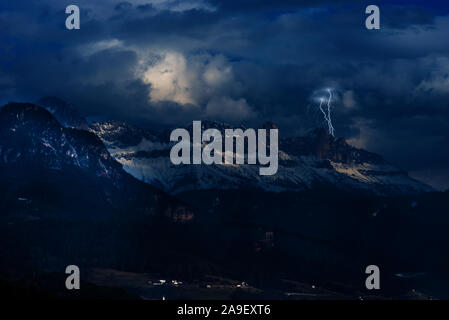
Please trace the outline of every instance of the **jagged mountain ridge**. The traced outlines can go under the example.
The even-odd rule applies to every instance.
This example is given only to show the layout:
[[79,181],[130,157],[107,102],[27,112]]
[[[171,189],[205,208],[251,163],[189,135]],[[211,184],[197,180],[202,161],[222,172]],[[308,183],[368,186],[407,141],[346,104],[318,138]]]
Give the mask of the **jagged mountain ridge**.
[[88,131],[63,127],[50,112],[36,105],[25,103],[11,103],[0,108],[0,188],[5,191],[0,204],[4,213],[24,210],[9,210],[16,207],[18,202],[30,203],[25,212],[33,211],[40,215],[63,213],[68,216],[88,218],[98,218],[119,213],[131,218],[141,218],[148,215],[163,214],[175,220],[189,220],[194,216],[182,202],[136,179],[123,170],[122,166],[110,155],[103,143],[96,135]]
[[[329,185],[339,189],[354,190],[384,195],[391,195],[426,192],[432,190],[432,188],[409,177],[407,173],[388,163],[379,155],[351,146],[342,138],[335,139],[322,129],[315,130],[303,137],[279,138],[279,168],[277,174],[272,176],[259,176],[258,165],[184,165],[176,166],[170,163],[169,152],[173,143],[169,143],[169,131],[158,134],[149,131],[141,134],[142,129],[122,122],[105,121],[92,124],[91,129],[102,139],[112,156],[122,164],[125,170],[137,178],[173,194],[196,190],[221,189],[259,188],[269,191],[279,192],[284,191],[301,191],[313,189],[316,185]],[[226,124],[210,121],[202,121],[202,129],[215,128],[221,131],[232,127]],[[134,143],[122,144],[131,130]],[[275,124],[265,123],[260,128],[273,128]],[[185,128],[191,132],[193,126],[189,125]],[[139,143],[137,137],[140,133],[141,138]]]
[[[316,186],[324,185],[346,190],[353,190],[384,195],[394,195],[432,191],[432,188],[409,177],[406,172],[386,162],[381,156],[349,145],[344,138],[334,138],[323,129],[316,129],[305,136],[283,138],[281,132],[279,142],[279,169],[275,176],[259,176],[259,165],[186,165],[176,166],[171,163],[169,157],[170,148],[174,144],[169,142],[170,131],[157,132],[141,128],[122,121],[93,122],[88,129],[99,137],[106,146],[112,157],[120,163],[126,171],[138,179],[172,194],[195,190],[259,188],[268,191],[302,191],[312,189]],[[45,97],[38,101],[66,127],[85,130],[87,123],[74,108],[64,101],[54,97]],[[222,132],[226,129],[234,128],[227,124],[213,121],[202,121],[202,130],[216,128]],[[266,122],[260,128],[277,128],[272,122]],[[192,133],[192,123],[185,128]]]

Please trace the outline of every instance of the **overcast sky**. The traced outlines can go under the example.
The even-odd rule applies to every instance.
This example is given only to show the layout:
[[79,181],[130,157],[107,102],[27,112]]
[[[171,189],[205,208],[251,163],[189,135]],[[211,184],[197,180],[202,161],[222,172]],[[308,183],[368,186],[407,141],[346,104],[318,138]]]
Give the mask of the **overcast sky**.
[[[257,127],[261,123],[268,120],[277,124],[282,136],[298,135],[325,124],[319,112],[317,98],[325,95],[325,88],[331,88],[334,94],[332,118],[337,136],[343,136],[352,144],[380,154],[412,175],[439,188],[449,188],[449,5],[439,1],[376,1],[330,0],[326,1],[258,0],[134,0],[125,2],[112,0],[34,0],[1,1],[0,10],[0,101],[2,105],[10,101],[34,101],[45,95],[58,96],[72,103],[87,117],[100,117],[124,120],[147,127],[182,125],[195,120],[208,119]],[[70,4],[77,4],[81,11],[81,30],[65,29],[65,7]],[[365,6],[376,3],[380,7],[381,30],[365,29]]]

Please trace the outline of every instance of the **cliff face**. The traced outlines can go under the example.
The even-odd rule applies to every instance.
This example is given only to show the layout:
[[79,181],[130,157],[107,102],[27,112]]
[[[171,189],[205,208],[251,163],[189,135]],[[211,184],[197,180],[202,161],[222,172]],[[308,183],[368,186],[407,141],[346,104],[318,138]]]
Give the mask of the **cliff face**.
[[[171,164],[169,157],[170,149],[173,144],[169,142],[169,132],[157,134],[140,129],[132,131],[132,142],[126,143],[129,130],[124,130],[124,125],[115,126],[112,122],[92,124],[91,128],[104,142],[112,156],[121,163],[126,171],[141,180],[173,194],[195,190],[230,189],[242,189],[253,188],[276,192],[285,191],[301,191],[313,189],[317,185],[328,185],[339,189],[360,191],[386,195],[391,195],[426,192],[433,190],[424,184],[410,178],[407,173],[388,163],[379,155],[350,146],[343,138],[336,139],[323,129],[317,129],[302,137],[279,138],[279,170],[274,176],[261,177],[256,165],[191,165],[175,166]],[[208,121],[203,121],[202,130],[215,128],[221,131],[232,127],[226,124]],[[275,129],[275,124],[265,123],[260,128]],[[187,126],[186,130],[191,130],[191,126]]]
[[358,163],[386,164],[382,157],[378,155],[349,145],[344,138],[335,138],[331,135],[327,133],[325,129],[320,128],[313,131],[303,137],[288,138],[281,141],[281,148],[292,155],[299,156],[313,156],[317,158],[324,159],[347,164]]

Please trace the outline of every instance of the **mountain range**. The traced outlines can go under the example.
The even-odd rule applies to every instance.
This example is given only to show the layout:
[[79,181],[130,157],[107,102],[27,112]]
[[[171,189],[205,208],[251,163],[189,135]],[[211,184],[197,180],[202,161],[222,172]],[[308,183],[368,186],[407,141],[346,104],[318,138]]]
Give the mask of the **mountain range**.
[[[428,295],[446,296],[444,283],[449,282],[445,270],[449,267],[447,230],[449,226],[449,193],[436,192],[430,187],[409,177],[406,172],[387,162],[379,155],[351,146],[342,138],[334,138],[321,128],[299,137],[281,137],[279,143],[279,170],[275,176],[259,176],[258,166],[244,165],[173,165],[170,161],[170,130],[155,131],[120,121],[87,122],[71,105],[53,97],[45,97],[37,103],[9,103],[0,109],[0,277],[18,277],[25,273],[57,272],[74,263],[84,268],[99,267],[146,273],[150,272],[192,281],[202,281],[208,275],[243,280],[266,292],[277,292],[286,298],[284,281],[299,281],[309,287],[315,282],[350,297],[357,297],[364,290],[362,278],[365,265],[375,263],[381,266],[384,290],[382,295],[391,297],[419,287]],[[203,129],[216,128],[221,131],[232,127],[223,123],[202,121]],[[274,123],[264,123],[261,128],[275,128]],[[419,275],[420,279],[400,275]]]
[[[184,165],[176,166],[171,163],[169,157],[170,150],[174,143],[169,140],[170,130],[159,132],[149,129],[141,128],[122,121],[102,121],[89,124],[71,105],[56,97],[43,97],[35,104],[48,110],[64,127],[92,132],[101,139],[110,155],[123,166],[124,170],[139,180],[172,194],[195,190],[229,189],[243,189],[254,188],[274,192],[312,190],[314,186],[327,185],[343,190],[354,190],[382,195],[416,194],[433,191],[431,187],[408,176],[406,172],[384,160],[381,156],[349,145],[344,138],[335,138],[321,128],[311,131],[306,136],[281,138],[279,144],[279,169],[275,176],[260,176],[256,166],[248,165]],[[213,128],[223,131],[232,128],[229,124],[202,120],[202,130]],[[275,124],[267,122],[261,125],[260,128],[276,128]],[[186,130],[192,131],[192,124],[185,126]]]
[[[168,132],[155,133],[120,121],[93,122],[90,128],[104,143],[111,155],[122,164],[124,169],[138,179],[172,194],[195,190],[228,189],[241,189],[256,188],[273,192],[310,190],[319,185],[327,185],[343,190],[354,190],[382,195],[415,194],[432,191],[432,188],[408,176],[406,172],[391,164],[378,155],[349,145],[344,138],[335,138],[322,129],[317,129],[302,137],[281,138],[279,142],[279,170],[274,176],[260,176],[256,165],[174,165],[170,162],[169,153],[173,145],[170,141]],[[214,128],[224,132],[225,129],[232,129],[231,125],[209,121],[202,121],[202,130]],[[274,124],[265,123],[260,128],[276,127]],[[191,125],[184,127],[191,132]]]

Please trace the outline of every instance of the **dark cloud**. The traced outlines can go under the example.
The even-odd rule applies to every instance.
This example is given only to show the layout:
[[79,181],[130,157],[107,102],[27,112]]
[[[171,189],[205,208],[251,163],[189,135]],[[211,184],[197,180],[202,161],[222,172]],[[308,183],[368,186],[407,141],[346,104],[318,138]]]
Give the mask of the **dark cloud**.
[[349,4],[354,1],[346,0],[323,0],[319,1],[313,0],[280,0],[276,1],[266,0],[243,0],[236,2],[237,1],[217,0],[210,1],[221,10],[229,11],[233,13],[238,12],[248,13],[257,12],[277,12],[288,11],[310,7],[317,7],[325,5],[336,5]]
[[419,25],[430,26],[433,24],[435,16],[432,12],[424,10],[422,8],[415,6],[390,6],[383,16],[383,20],[386,25],[391,28],[399,29],[408,28]]
[[131,9],[133,7],[132,3],[128,2],[121,2],[117,4],[116,4],[114,8],[115,10],[120,11],[125,11]]

